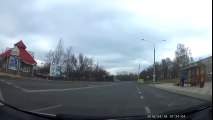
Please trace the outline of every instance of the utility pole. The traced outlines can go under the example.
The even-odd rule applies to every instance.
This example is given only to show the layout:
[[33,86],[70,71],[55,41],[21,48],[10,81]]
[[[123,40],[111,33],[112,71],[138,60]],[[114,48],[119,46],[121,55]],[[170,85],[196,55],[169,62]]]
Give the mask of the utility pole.
[[155,77],[156,79],[155,70],[155,46],[157,42],[159,42],[166,41],[166,40],[152,41],[147,40],[143,39],[141,40],[146,41],[147,41],[152,43],[154,48],[154,59],[153,72],[153,84],[155,84]]

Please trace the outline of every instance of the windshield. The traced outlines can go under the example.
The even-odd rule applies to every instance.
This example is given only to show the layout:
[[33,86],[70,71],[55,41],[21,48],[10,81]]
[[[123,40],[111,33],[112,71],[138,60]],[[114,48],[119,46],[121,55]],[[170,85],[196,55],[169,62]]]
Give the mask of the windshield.
[[[0,98],[2,102],[17,108],[31,112],[41,113],[51,115],[63,114],[85,116],[127,116],[150,115],[164,115],[165,112],[174,111],[182,111],[207,102],[212,101],[212,9],[212,0],[140,0],[79,0],[38,0],[34,1],[22,0],[15,0],[12,2],[1,0],[0,5]],[[0,103],[0,107],[5,106]]]

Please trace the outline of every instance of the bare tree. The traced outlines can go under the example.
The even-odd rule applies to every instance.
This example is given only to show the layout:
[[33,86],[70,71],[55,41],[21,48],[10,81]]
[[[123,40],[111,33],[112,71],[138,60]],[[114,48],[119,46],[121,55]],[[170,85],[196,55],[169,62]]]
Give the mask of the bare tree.
[[175,52],[175,53],[174,68],[173,66],[174,70],[172,70],[176,73],[174,73],[175,77],[179,77],[179,71],[180,69],[188,64],[190,64],[190,61],[194,58],[191,58],[191,51],[187,46],[187,48],[183,45],[185,44],[179,44],[178,43],[177,48]]
[[81,53],[79,53],[78,60],[78,68],[79,72],[83,72],[85,66],[84,63],[84,55]]
[[175,52],[175,57],[176,61],[180,67],[184,66],[190,63],[191,59],[191,50],[190,49],[185,47],[184,44],[179,44],[178,43],[177,48]]
[[60,64],[58,63],[62,62],[64,55],[63,57],[64,53],[63,43],[62,39],[60,39],[56,48],[55,53],[55,59],[54,63],[56,64]]
[[74,66],[72,62],[72,58],[73,56],[72,51],[72,47],[68,47],[70,48],[67,48],[65,53],[64,54],[64,59],[63,60],[66,67],[66,76],[69,77],[70,77],[71,73],[74,68],[73,66]]
[[48,58],[48,62],[51,64],[58,64],[62,62],[63,60],[64,54],[64,50],[63,43],[62,39],[60,39],[55,50],[50,50],[46,57]]
[[164,79],[165,79],[169,78],[170,74],[169,76],[170,73],[172,62],[170,59],[171,58],[165,58],[167,59],[162,59],[161,63],[162,69],[162,73],[161,73]]
[[[175,78],[179,77],[179,69],[184,66],[193,62],[193,57],[191,57],[191,51],[188,47],[187,49],[183,44],[178,44],[175,53],[175,58],[172,62],[170,59],[171,58],[162,59],[162,60],[160,64],[156,64],[156,75],[157,77],[162,76],[160,77],[165,79],[168,78]],[[141,72],[140,75],[144,77],[148,76],[152,76],[153,68],[151,65],[150,67],[149,67]]]
[[46,62],[49,64],[53,63],[54,60],[55,62],[54,58],[55,60],[54,55],[55,57],[54,52],[55,51],[49,50],[48,54],[46,56],[48,61]]
[[108,76],[108,75],[107,71],[102,68],[102,67],[97,64],[99,63],[95,64],[93,67],[92,76],[93,77],[98,81],[99,81],[106,79],[103,77],[107,76]]
[[98,66],[97,65],[94,69],[93,59],[83,55],[83,53],[79,53],[77,57],[73,52],[72,54],[72,47],[68,47],[65,52],[64,50],[63,43],[62,39],[60,39],[55,49],[54,50],[50,50],[48,54],[46,56],[48,60],[48,66],[52,65],[50,64],[63,65],[61,66],[65,67],[65,76],[69,78],[72,78],[80,80],[83,78],[87,79],[91,77],[98,78],[95,80],[102,80],[103,75],[104,76],[107,77],[107,76],[109,77],[108,73],[102,68]]

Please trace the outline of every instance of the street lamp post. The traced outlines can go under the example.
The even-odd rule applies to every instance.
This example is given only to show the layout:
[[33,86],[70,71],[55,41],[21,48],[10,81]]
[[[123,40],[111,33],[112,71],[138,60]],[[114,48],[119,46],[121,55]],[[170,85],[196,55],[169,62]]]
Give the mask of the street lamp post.
[[154,65],[153,70],[154,68],[153,73],[153,82],[155,85],[155,75],[156,77],[155,72],[155,43],[154,46]]
[[140,69],[140,62],[139,60],[139,64],[138,75],[138,79],[139,81]]
[[166,41],[166,40],[152,41],[146,40],[142,38],[143,41],[147,41],[152,43],[154,47],[154,59],[153,72],[153,84],[155,84],[155,76],[156,78],[155,71],[155,44],[158,42]]

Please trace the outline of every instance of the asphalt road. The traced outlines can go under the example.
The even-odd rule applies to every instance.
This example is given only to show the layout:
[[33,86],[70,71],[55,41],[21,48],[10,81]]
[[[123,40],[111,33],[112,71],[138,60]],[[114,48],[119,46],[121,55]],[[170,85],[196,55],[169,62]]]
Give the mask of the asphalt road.
[[48,114],[60,114],[58,113],[77,115],[87,115],[110,116],[132,116],[136,115],[159,114],[169,111],[173,110],[182,109],[188,108],[206,102],[200,100],[166,91],[161,90],[153,87],[149,85],[142,85],[135,82],[73,82],[38,81],[26,80],[4,80],[0,79],[0,99],[9,104],[18,108],[30,111]]

